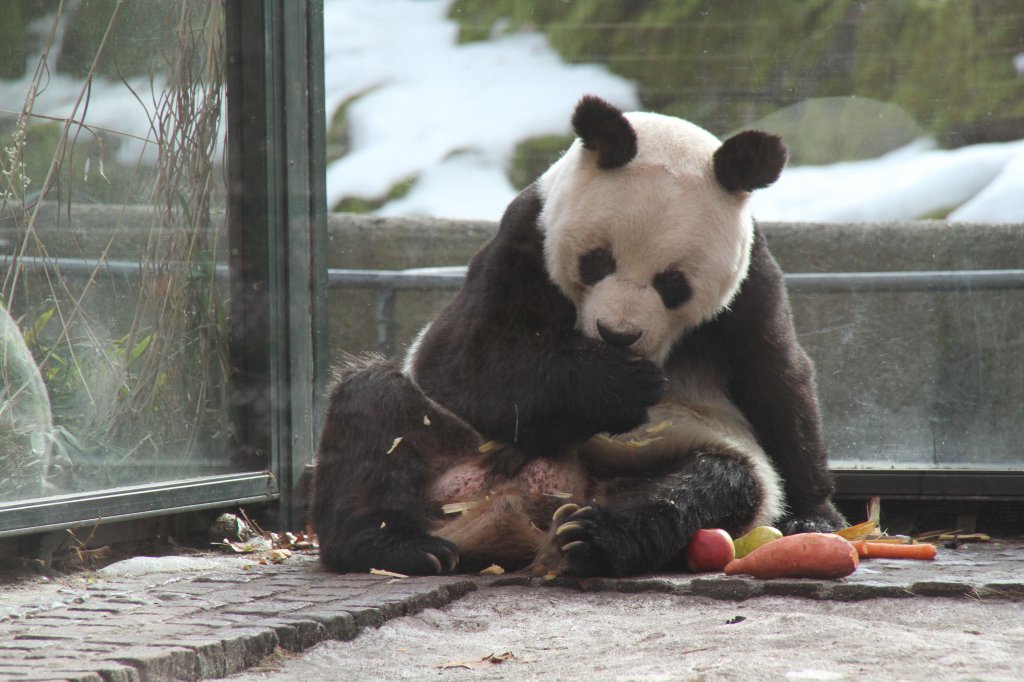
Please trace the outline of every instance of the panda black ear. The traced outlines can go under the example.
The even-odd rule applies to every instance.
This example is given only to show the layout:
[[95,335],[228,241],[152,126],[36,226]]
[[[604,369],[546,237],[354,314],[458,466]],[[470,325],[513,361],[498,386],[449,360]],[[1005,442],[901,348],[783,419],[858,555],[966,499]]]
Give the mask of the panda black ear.
[[577,136],[581,138],[584,148],[597,153],[598,166],[603,169],[610,169],[623,166],[635,157],[637,150],[637,140],[635,132],[621,111],[604,100],[593,95],[586,95],[578,103],[572,117],[572,124]]
[[769,186],[777,180],[788,158],[788,152],[780,137],[760,131],[745,131],[728,138],[714,154],[713,158],[715,175],[719,183],[729,192],[750,191]]

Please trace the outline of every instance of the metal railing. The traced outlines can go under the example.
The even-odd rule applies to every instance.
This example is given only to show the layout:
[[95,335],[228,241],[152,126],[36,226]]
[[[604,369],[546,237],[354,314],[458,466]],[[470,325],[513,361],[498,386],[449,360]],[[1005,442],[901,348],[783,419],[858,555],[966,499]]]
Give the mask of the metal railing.
[[[969,291],[1024,290],[1024,269],[984,270],[802,273],[786,273],[785,279],[789,293],[812,294],[837,293],[915,293]],[[397,293],[403,291],[456,291],[462,284],[466,271],[465,265],[396,270],[330,268],[327,279],[329,289],[336,290],[347,288],[374,291],[376,338],[379,351],[390,358],[394,356],[397,325],[395,303]],[[140,275],[147,268],[157,271],[182,263],[143,264],[125,260],[112,260],[25,257],[17,259],[23,268],[38,269],[49,267],[70,274],[110,274],[128,278]],[[220,264],[214,268],[218,279],[228,277],[227,265]],[[0,256],[0,267],[10,267],[12,256]]]
[[[837,293],[908,293],[966,291],[1024,290],[1024,269],[1002,270],[863,272],[811,273],[789,273],[784,276],[789,293],[812,294]],[[397,292],[411,290],[458,290],[465,276],[466,267],[445,267],[399,270],[328,269],[328,286],[332,289],[352,288],[373,290],[375,294],[376,339],[380,352],[389,357],[394,357],[396,332],[395,299]]]

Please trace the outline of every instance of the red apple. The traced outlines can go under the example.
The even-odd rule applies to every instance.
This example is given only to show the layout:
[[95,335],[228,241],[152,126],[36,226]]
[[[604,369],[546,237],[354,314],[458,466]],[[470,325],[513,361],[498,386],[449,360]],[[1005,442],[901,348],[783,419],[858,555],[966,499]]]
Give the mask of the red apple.
[[726,565],[735,558],[735,549],[733,541],[729,533],[722,529],[699,529],[691,538],[687,546],[686,554],[687,558],[687,566],[691,572],[697,573],[722,571]]

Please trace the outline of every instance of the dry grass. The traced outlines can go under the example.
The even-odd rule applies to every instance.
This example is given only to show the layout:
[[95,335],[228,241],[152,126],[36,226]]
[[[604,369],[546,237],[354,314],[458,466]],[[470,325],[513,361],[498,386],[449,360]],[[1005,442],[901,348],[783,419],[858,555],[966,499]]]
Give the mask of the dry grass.
[[[1,157],[0,214],[5,235],[16,235],[0,286],[0,304],[16,314],[48,386],[55,409],[81,458],[101,465],[169,459],[180,464],[216,447],[222,454],[230,436],[227,416],[226,303],[215,276],[218,233],[211,222],[219,187],[224,51],[221,3],[208,0],[180,0],[164,3],[170,10],[165,18],[164,68],[150,77],[149,93],[140,92],[122,78],[150,119],[146,145],[156,149],[155,165],[141,154],[130,172],[133,186],[125,197],[149,196],[149,225],[121,224],[138,211],[110,209],[118,218],[104,247],[82,255],[99,261],[88,276],[69,275],[58,268],[51,251],[55,242],[40,231],[42,211],[58,206],[60,222],[70,230],[74,213],[75,153],[86,140],[99,152],[97,173],[109,172],[108,142],[122,134],[85,123],[98,65],[114,50],[111,37],[124,15],[124,3],[115,4],[76,99],[63,119],[34,112],[37,96],[48,84],[52,53],[59,48],[60,24],[68,19],[64,0],[57,8],[8,144]],[[107,261],[115,252],[124,230],[148,229],[130,306],[121,305],[112,319],[98,319],[96,299],[102,296]],[[60,124],[55,149],[43,177],[28,178],[25,161],[30,128],[41,121]],[[30,258],[44,261],[42,270],[24,267]]]

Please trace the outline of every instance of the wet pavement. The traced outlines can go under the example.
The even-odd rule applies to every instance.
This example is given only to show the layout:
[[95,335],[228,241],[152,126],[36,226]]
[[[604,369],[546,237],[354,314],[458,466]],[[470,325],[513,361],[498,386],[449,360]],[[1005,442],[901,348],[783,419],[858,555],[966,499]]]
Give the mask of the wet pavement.
[[721,679],[929,679],[1024,680],[1024,542],[994,541],[941,550],[935,562],[865,559],[856,573],[843,580],[761,580],[713,575],[665,575],[620,580],[554,581],[516,576],[409,578],[375,575],[332,575],[321,571],[313,554],[297,554],[280,563],[259,564],[250,556],[207,553],[197,556],[132,559],[60,579],[23,579],[3,585],[0,606],[0,679],[137,680],[208,679],[234,675],[242,680],[437,679],[586,680]]

